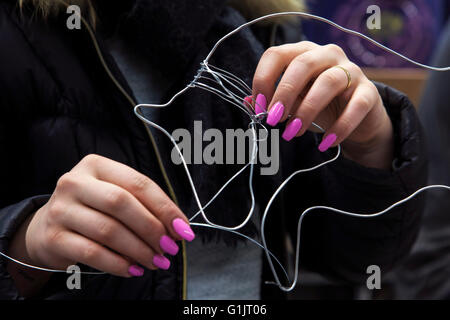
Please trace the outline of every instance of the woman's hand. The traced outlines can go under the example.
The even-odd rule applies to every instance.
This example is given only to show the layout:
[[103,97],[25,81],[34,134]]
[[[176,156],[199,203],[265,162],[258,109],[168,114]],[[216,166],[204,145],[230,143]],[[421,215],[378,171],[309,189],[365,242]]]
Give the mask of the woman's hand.
[[[194,240],[194,235],[184,214],[154,182],[147,177],[120,163],[95,155],[89,155],[82,160],[71,171],[60,178],[53,194],[48,203],[35,213],[25,229],[24,242],[25,254],[28,263],[49,268],[64,269],[68,266],[79,262],[108,273],[122,277],[141,276],[144,270],[135,264],[138,263],[150,269],[168,269],[171,262],[162,254],[167,253],[173,255],[177,253],[178,247],[174,240],[185,239],[189,241]],[[20,253],[9,253],[20,260]],[[20,235],[16,235],[15,240],[20,242]],[[13,249],[22,247],[12,244]]]
[[387,114],[380,96],[374,84],[368,80],[359,67],[348,60],[343,50],[335,45],[321,46],[311,42],[304,42],[283,45],[269,48],[261,58],[253,78],[253,96],[256,100],[255,111],[259,113],[265,111],[268,103],[268,111],[267,124],[274,126],[280,122],[288,120],[282,136],[287,141],[304,134],[308,129],[318,131],[310,125],[315,122],[327,131],[318,149],[323,152],[333,146],[341,144],[345,156],[365,166],[379,168],[390,168],[393,157],[393,133],[392,124]]

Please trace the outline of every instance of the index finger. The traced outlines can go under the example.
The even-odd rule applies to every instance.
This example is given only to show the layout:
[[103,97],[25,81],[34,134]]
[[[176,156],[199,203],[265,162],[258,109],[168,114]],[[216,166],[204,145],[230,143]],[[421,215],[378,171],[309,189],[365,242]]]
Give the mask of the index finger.
[[96,155],[90,155],[83,160],[91,163],[88,167],[93,168],[93,174],[97,179],[114,184],[121,187],[129,192],[151,212],[155,216],[160,220],[174,239],[183,239],[191,241],[196,237],[189,226],[189,222],[187,218],[181,210],[154,181],[130,167],[118,162]]
[[272,47],[265,51],[259,62],[253,77],[253,86],[252,84],[253,97],[257,97],[260,93],[264,96],[267,102],[270,102],[274,93],[276,83],[284,71],[294,58],[299,55],[318,47],[318,45],[312,42],[306,41],[299,42],[301,43],[288,44]]

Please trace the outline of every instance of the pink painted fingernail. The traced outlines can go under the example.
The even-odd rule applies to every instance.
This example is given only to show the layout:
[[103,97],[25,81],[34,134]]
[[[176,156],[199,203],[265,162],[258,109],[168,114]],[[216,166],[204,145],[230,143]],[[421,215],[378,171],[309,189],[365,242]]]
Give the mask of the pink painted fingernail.
[[285,130],[282,135],[282,138],[288,141],[292,140],[295,137],[302,127],[302,122],[299,118],[295,118],[293,121],[288,124]]
[[319,151],[324,152],[328,150],[332,144],[336,141],[337,137],[336,134],[332,133],[334,134],[329,134],[329,135],[325,137],[318,147]]
[[253,96],[248,96],[244,98],[244,104],[245,106],[249,106],[251,107],[253,103]]
[[256,99],[255,108],[255,113],[258,114],[263,113],[266,111],[267,103],[266,97],[262,94],[258,94]]
[[178,218],[173,220],[172,224],[176,233],[180,235],[182,238],[188,241],[192,241],[195,237],[194,233],[190,227],[185,221],[180,218]]
[[137,277],[141,277],[144,273],[144,269],[136,265],[131,265],[128,270],[128,271],[131,276]]
[[280,102],[278,102],[274,105],[273,105],[269,112],[268,116],[266,121],[268,125],[274,126],[280,121],[283,115],[284,111],[284,105]]
[[169,237],[165,235],[161,237],[160,242],[160,246],[163,251],[171,255],[175,255],[178,253],[179,249],[179,248],[175,242],[174,240],[173,240]]
[[156,254],[158,255],[154,255],[153,260],[153,264],[157,267],[161,269],[165,270],[169,269],[170,265],[170,261],[165,257],[162,255]]

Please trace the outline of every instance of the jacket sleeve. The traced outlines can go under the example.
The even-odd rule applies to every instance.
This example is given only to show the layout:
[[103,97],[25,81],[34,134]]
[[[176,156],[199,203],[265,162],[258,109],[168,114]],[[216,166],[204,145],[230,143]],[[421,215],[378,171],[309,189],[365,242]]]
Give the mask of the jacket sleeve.
[[[34,102],[37,98],[34,84],[34,75],[31,71],[37,63],[36,58],[33,54],[21,31],[13,21],[11,6],[5,3],[0,3],[0,115],[0,248],[1,253],[8,254],[10,240],[24,220],[47,202],[49,195],[36,195],[26,192],[27,179],[31,154],[27,152],[27,147],[25,143],[26,129],[29,123],[28,118]],[[0,255],[0,299],[16,299],[20,297],[11,278],[6,269],[7,264],[9,260]]]
[[[18,203],[0,209],[0,252],[6,254],[9,246],[10,241],[17,230],[23,222],[28,216],[36,211],[48,201],[50,195],[40,195],[42,196],[37,196],[26,199]],[[6,269],[7,264],[9,260],[2,255],[0,259],[0,300],[11,299],[19,299],[20,297],[19,293],[18,293],[13,281]]]
[[[407,255],[417,236],[424,204],[424,199],[422,194],[376,218],[367,219],[345,216],[329,211],[312,211],[304,220],[302,231],[301,261],[303,266],[339,281],[354,283],[365,282],[368,276],[367,267],[374,264],[380,267],[382,275],[394,267],[401,259]],[[319,186],[312,198],[312,205],[325,205],[355,213],[367,214],[379,212],[409,195],[427,183],[427,155],[423,132],[414,107],[405,95],[382,84],[375,83],[394,126],[395,152],[391,170],[384,170],[364,167],[341,156],[337,161],[323,167],[315,174]],[[288,218],[291,234],[296,239],[298,214],[293,221]],[[336,151],[336,147],[323,154],[319,163],[332,158]]]

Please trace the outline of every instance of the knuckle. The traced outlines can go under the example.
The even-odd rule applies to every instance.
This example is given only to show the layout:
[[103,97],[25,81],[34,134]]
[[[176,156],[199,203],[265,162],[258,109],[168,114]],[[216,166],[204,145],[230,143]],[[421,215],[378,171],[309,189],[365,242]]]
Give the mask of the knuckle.
[[98,234],[101,241],[106,242],[107,242],[113,239],[117,233],[118,229],[117,225],[113,223],[106,221],[102,221],[104,222],[99,223],[97,227]]
[[112,209],[117,209],[121,207],[127,202],[128,198],[128,197],[125,191],[120,189],[114,189],[112,190],[111,190],[105,194],[105,201],[107,206]]
[[59,243],[63,235],[63,234],[62,230],[56,228],[52,228],[52,229],[47,230],[46,236],[46,240],[45,242],[47,247],[53,244]]
[[366,111],[370,110],[371,106],[371,102],[369,98],[365,95],[362,95],[357,99],[355,104],[357,108],[359,108],[365,111]]
[[301,107],[299,110],[302,114],[302,118],[307,118],[311,117],[311,115],[315,113],[315,109],[317,105],[316,98],[315,98],[311,96],[307,96],[302,102]]
[[59,178],[57,182],[57,189],[67,191],[65,190],[70,190],[76,187],[78,183],[76,176],[73,173],[69,172],[67,173],[66,173]]
[[308,70],[314,67],[314,61],[309,53],[309,52],[302,54],[295,57],[293,61],[293,62],[295,65],[299,65]]
[[255,74],[253,80],[253,87],[256,88],[262,88],[267,87],[267,84],[270,83],[270,78],[269,74],[261,72],[259,72]]
[[299,44],[302,46],[306,47],[305,48],[310,50],[315,48],[319,46],[315,43],[310,41],[301,41]]
[[160,204],[158,212],[164,217],[169,217],[178,216],[179,212],[179,211],[176,205],[170,201],[165,201]]
[[282,91],[284,93],[291,94],[295,93],[296,89],[295,85],[292,83],[287,81],[283,81],[281,82],[280,82],[277,89]]
[[352,62],[348,62],[345,66],[348,70],[354,77],[358,75],[362,75],[363,73],[360,67],[356,64]]
[[351,120],[350,120],[346,118],[342,118],[340,121],[339,125],[342,132],[346,135],[350,134],[350,133],[352,129],[352,125]]
[[280,54],[280,48],[276,46],[271,46],[273,47],[269,47],[263,54],[263,58],[271,58],[278,57]]
[[345,55],[344,50],[339,46],[335,44],[327,44],[326,46],[325,44],[325,48],[331,52],[337,55],[338,55],[342,56]]
[[136,173],[132,178],[132,184],[131,186],[133,194],[135,192],[139,193],[147,189],[151,185],[152,181],[151,179],[146,176],[142,174]]
[[81,258],[83,259],[82,261],[86,262],[91,261],[96,257],[98,256],[99,252],[99,248],[97,244],[93,243],[89,243],[82,249]]
[[342,70],[337,70],[337,68],[333,68],[322,74],[323,79],[325,83],[329,86],[333,86],[340,83],[343,83],[341,75]]
[[368,80],[367,79],[366,84],[368,88],[374,95],[379,96],[379,94],[378,90],[376,86],[372,81]]
[[50,203],[49,204],[47,212],[48,216],[48,218],[52,221],[58,220],[64,212],[66,210],[66,206],[63,202],[58,200],[55,200]]
[[81,163],[89,167],[94,167],[98,165],[98,164],[102,159],[102,157],[96,154],[90,154],[86,156],[81,160]]

